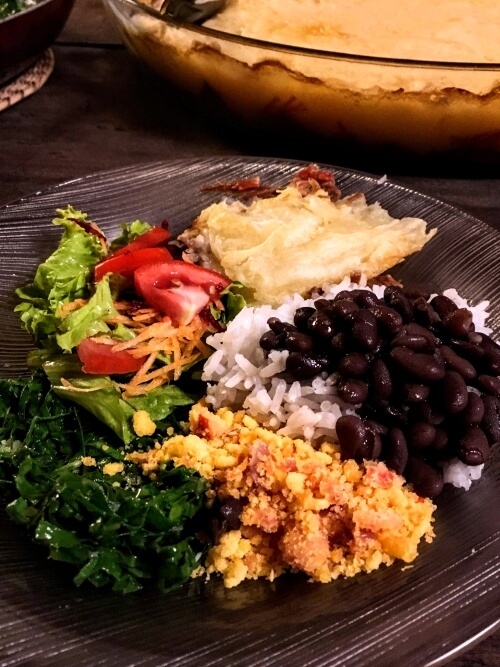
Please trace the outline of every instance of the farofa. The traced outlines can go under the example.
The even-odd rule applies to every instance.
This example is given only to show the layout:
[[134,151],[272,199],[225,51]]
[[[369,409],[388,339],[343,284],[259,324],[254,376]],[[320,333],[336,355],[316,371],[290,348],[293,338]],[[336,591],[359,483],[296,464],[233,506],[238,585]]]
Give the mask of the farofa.
[[205,565],[206,573],[222,573],[226,587],[235,586],[245,579],[267,578],[271,580],[288,570],[303,571],[315,581],[326,583],[337,578],[375,570],[382,564],[389,565],[399,558],[408,564],[415,559],[421,537],[430,543],[435,535],[432,528],[434,506],[431,501],[420,497],[406,485],[403,478],[389,470],[384,463],[366,461],[361,465],[352,460],[342,461],[336,447],[325,442],[318,451],[307,442],[278,435],[262,427],[242,411],[234,413],[224,407],[214,414],[199,403],[190,412],[190,435],[172,437],[148,452],[135,452],[128,456],[151,475],[168,460],[195,469],[213,484],[208,496],[222,500],[232,497],[243,500],[240,528],[223,534],[218,543],[210,549]]

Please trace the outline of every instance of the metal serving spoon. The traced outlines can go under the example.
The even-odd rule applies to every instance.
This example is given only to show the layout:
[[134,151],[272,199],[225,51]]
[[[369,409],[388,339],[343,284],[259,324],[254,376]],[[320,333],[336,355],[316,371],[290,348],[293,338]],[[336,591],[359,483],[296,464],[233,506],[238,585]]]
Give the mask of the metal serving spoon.
[[172,20],[177,22],[197,24],[202,23],[223,9],[227,5],[227,0],[164,0],[159,12],[167,16]]

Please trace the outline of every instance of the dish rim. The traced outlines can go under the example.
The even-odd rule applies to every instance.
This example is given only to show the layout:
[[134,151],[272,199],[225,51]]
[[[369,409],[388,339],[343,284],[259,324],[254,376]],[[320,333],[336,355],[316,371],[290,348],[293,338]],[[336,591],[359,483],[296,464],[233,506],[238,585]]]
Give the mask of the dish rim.
[[[0,206],[0,214],[8,213],[10,209],[27,204],[32,206],[49,194],[55,194],[71,185],[78,187],[84,185],[93,180],[106,180],[121,174],[126,175],[132,170],[139,167],[139,171],[148,171],[165,167],[188,166],[192,164],[218,161],[223,164],[238,160],[248,162],[271,163],[276,162],[299,167],[308,164],[308,161],[278,157],[267,157],[239,155],[216,155],[195,158],[182,158],[152,161],[142,164],[136,163],[111,169],[97,171],[93,173],[70,179],[28,194]],[[391,189],[398,190],[406,195],[416,195],[420,198],[426,199],[428,203],[437,203],[446,209],[453,210],[473,221],[477,222],[499,233],[497,229],[487,222],[465,211],[458,206],[452,204],[404,185],[392,182],[390,178],[383,184],[377,181],[378,174],[330,164],[320,163],[322,166],[351,175],[358,175],[369,179],[373,185],[383,185],[387,182]],[[424,663],[428,667],[440,667],[450,660],[455,658],[495,631],[500,627],[500,617],[478,631],[471,631],[470,627],[462,628],[466,637],[458,644],[445,653]]]
[[392,67],[446,70],[469,71],[500,71],[500,63],[487,63],[459,62],[402,58],[393,58],[381,56],[374,56],[316,49],[282,44],[250,37],[241,36],[207,27],[179,21],[173,21],[165,15],[137,0],[104,0],[108,5],[121,4],[145,13],[149,15],[172,28],[181,28],[193,33],[245,46],[276,51],[297,56],[320,58],[327,60],[350,62]]
[[41,0],[38,2],[36,4],[16,12],[7,17],[0,19],[0,26],[2,26],[8,22],[21,16],[23,16],[36,10],[43,6],[50,4],[54,0]]

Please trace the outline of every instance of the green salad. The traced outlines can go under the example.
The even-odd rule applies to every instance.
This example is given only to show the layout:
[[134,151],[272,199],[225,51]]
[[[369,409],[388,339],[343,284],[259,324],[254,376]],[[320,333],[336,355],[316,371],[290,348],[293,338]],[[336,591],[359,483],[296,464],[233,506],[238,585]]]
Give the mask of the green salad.
[[31,283],[18,289],[17,313],[36,345],[27,362],[33,372],[31,378],[0,381],[0,485],[8,502],[6,510],[12,519],[28,528],[36,541],[48,547],[50,558],[76,567],[75,584],[86,582],[125,593],[136,591],[150,581],[165,591],[188,580],[211,542],[203,527],[207,525],[205,498],[207,483],[195,471],[167,466],[155,478],[145,477],[126,457],[128,452],[151,448],[156,440],[184,431],[188,409],[204,394],[204,386],[198,379],[200,365],[211,352],[203,340],[208,333],[218,330],[245,304],[238,285],[231,284],[225,277],[174,257],[168,229],[139,221],[122,225],[122,234],[110,243],[86,214],[69,207],[59,210],[53,222],[63,231],[58,248],[38,267]]
[[0,0],[0,20],[7,18],[10,16],[23,11],[32,7],[37,4],[36,0]]

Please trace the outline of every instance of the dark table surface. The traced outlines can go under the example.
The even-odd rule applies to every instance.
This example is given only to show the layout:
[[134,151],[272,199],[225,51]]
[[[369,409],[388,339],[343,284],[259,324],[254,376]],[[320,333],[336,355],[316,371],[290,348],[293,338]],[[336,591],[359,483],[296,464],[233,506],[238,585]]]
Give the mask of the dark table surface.
[[[482,219],[500,230],[500,168],[494,165],[479,167],[466,162],[435,166],[432,162],[390,159],[365,151],[352,152],[274,144],[221,125],[215,125],[196,110],[189,107],[162,82],[142,69],[122,47],[118,36],[98,0],[78,0],[67,24],[53,49],[56,61],[55,70],[46,85],[34,95],[0,114],[0,205],[61,182],[106,169],[175,158],[220,155],[262,155],[320,161],[379,174],[387,174],[390,180],[446,201]],[[500,632],[497,631],[449,663],[451,667],[500,667]]]

